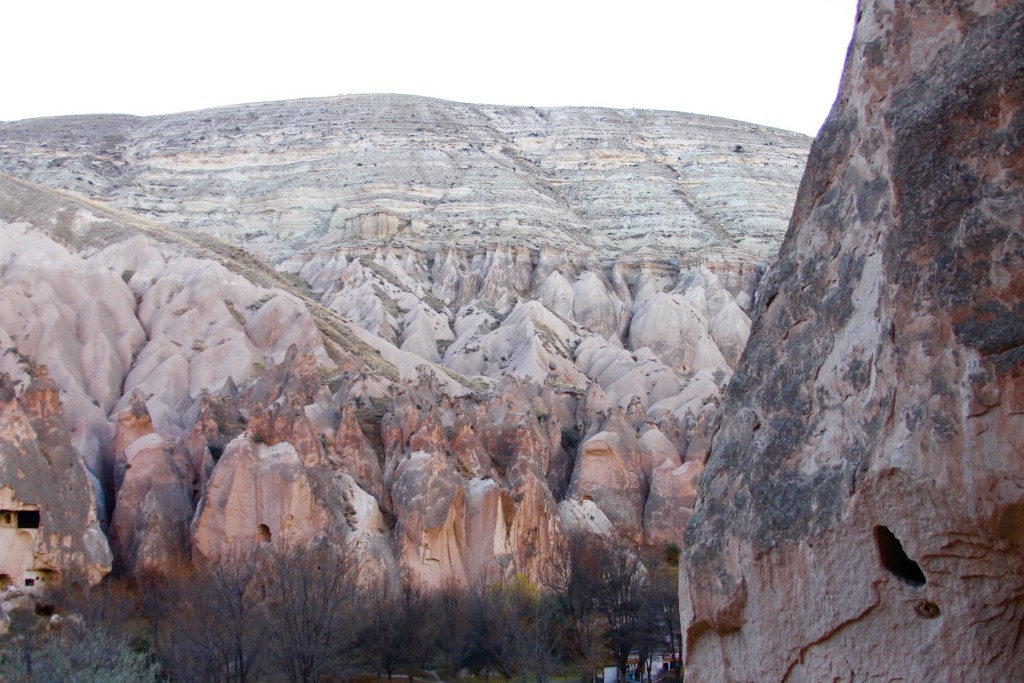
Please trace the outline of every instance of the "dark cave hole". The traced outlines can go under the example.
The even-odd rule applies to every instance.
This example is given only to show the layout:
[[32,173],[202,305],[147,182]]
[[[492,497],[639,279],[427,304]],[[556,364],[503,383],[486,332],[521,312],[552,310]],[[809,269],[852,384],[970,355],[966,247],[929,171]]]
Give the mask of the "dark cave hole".
[[905,582],[915,587],[920,587],[926,584],[927,580],[919,565],[907,555],[897,537],[886,526],[875,526],[874,535],[880,558],[883,567]]
[[213,462],[218,462],[223,452],[223,447],[217,445],[209,444],[208,447]]
[[572,427],[563,427],[561,434],[561,446],[568,454],[575,454],[581,440],[581,436],[578,430]]
[[17,512],[17,521],[16,519],[17,528],[22,529],[38,529],[40,526],[40,512],[37,510],[21,510]]

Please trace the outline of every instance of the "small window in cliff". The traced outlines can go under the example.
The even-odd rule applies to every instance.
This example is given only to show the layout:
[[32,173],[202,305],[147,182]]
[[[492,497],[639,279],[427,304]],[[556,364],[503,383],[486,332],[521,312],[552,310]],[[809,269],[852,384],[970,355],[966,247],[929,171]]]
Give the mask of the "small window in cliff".
[[258,527],[258,537],[261,542],[269,543],[272,539],[272,535],[270,530],[268,526],[264,524],[260,524]]
[[33,578],[26,578],[24,581],[25,586],[28,587],[33,587],[35,584],[35,579]]
[[17,512],[17,528],[22,529],[38,529],[40,525],[40,514],[38,510],[22,510]]
[[897,537],[886,526],[875,526],[874,535],[882,566],[902,580],[911,585],[917,587],[924,586],[927,581],[925,576],[919,565],[907,555]]

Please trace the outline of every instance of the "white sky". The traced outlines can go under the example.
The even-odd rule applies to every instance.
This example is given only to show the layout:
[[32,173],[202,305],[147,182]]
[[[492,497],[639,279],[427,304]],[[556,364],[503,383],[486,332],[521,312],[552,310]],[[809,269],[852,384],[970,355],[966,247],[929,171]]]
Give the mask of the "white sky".
[[4,36],[0,49],[6,66],[0,79],[0,120],[78,113],[160,114],[246,102],[373,92],[407,93],[468,102],[541,106],[589,105],[622,108],[657,108],[721,116],[815,134],[833,103],[854,22],[856,0],[625,0],[618,2],[520,1],[290,0],[283,2],[220,0],[7,0],[0,8]]

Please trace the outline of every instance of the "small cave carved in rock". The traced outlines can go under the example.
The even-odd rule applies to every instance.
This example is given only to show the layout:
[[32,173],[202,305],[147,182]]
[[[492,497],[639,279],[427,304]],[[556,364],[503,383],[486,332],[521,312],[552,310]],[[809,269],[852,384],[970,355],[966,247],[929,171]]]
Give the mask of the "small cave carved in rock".
[[881,563],[883,567],[903,581],[914,587],[920,587],[926,584],[927,580],[919,565],[906,554],[899,539],[886,526],[875,526],[874,535]]

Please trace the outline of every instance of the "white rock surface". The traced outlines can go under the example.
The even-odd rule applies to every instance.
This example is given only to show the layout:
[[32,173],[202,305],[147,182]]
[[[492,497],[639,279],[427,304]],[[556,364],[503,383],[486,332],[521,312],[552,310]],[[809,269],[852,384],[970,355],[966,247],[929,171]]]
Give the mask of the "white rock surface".
[[299,244],[326,246],[352,240],[486,244],[499,232],[539,247],[577,245],[601,254],[700,253],[731,260],[741,253],[761,260],[772,255],[785,230],[810,140],[805,136],[751,124],[673,112],[570,108],[544,109],[464,104],[403,95],[361,95],[245,105],[148,118],[120,116],[67,117],[0,124],[0,170],[29,180],[104,198],[115,206],[148,215],[169,225],[223,235],[268,254],[287,255]]

